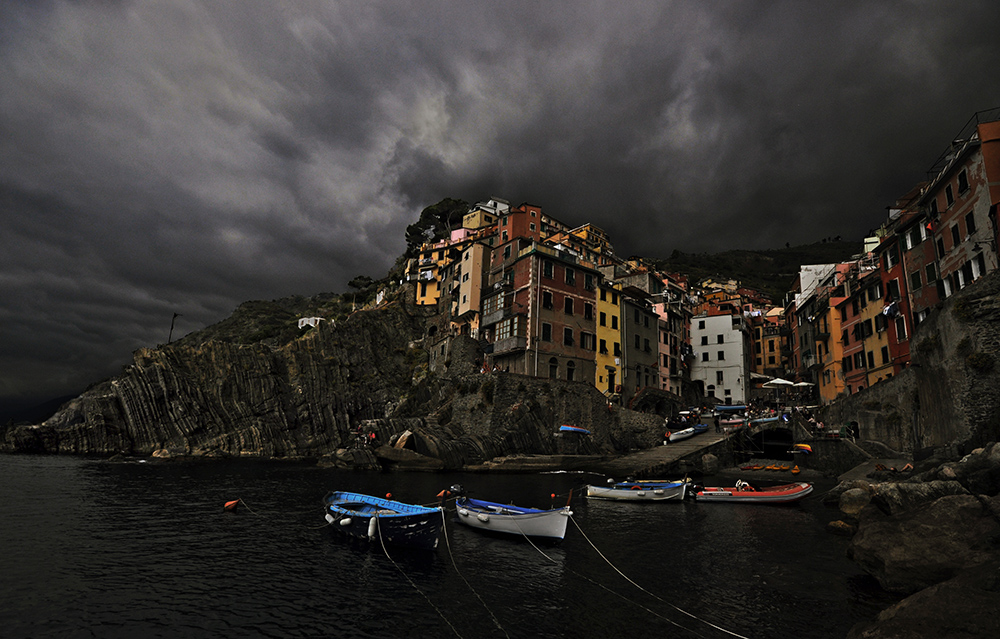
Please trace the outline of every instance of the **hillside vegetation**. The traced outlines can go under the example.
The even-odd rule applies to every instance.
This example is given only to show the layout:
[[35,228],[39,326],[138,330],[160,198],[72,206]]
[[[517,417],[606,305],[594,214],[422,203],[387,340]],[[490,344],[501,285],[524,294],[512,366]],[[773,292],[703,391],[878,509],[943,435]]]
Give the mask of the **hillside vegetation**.
[[836,240],[763,251],[734,250],[713,254],[687,254],[676,250],[667,258],[646,260],[658,269],[670,272],[677,272],[688,275],[694,284],[708,278],[739,281],[742,286],[760,291],[771,297],[775,303],[780,303],[793,284],[801,265],[833,263],[844,261],[862,252],[862,243]]

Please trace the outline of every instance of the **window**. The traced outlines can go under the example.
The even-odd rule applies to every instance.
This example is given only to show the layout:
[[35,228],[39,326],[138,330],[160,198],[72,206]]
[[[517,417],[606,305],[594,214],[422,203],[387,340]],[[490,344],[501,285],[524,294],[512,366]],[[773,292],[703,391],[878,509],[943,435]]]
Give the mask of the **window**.
[[975,233],[977,229],[974,214],[974,212],[969,212],[965,217],[966,231],[969,236]]
[[725,360],[725,351],[719,351],[717,353],[718,355],[717,359],[721,361],[724,360]]
[[709,353],[707,352],[703,352],[702,355],[702,361],[704,362],[708,362],[709,360]]
[[602,301],[606,301],[607,297],[606,296],[607,290],[602,288],[600,291],[600,300]]
[[901,299],[900,294],[898,282],[895,278],[887,283],[887,295],[891,301],[897,301]]
[[531,231],[535,231],[536,229],[536,224],[533,222],[532,221],[529,225],[530,232]]
[[907,339],[907,335],[905,321],[904,317],[900,316],[901,317],[896,318],[896,325],[897,343],[903,341]]
[[716,371],[716,384],[720,386],[723,382],[724,378],[724,372],[722,371]]
[[868,292],[869,296],[869,301],[874,302],[880,301],[883,296],[882,291],[882,286],[881,281],[871,286]]
[[899,260],[898,246],[894,245],[893,244],[885,254],[885,270],[889,270],[897,264],[898,264]]
[[909,247],[912,248],[919,244],[922,239],[922,231],[924,227],[917,225],[910,232],[908,236],[909,238]]
[[638,308],[634,308],[636,309],[633,309],[634,321],[635,324],[639,324],[640,320],[640,314]]
[[548,309],[553,309],[553,297],[551,292],[547,291],[543,291],[542,296],[542,304],[543,308]]
[[575,373],[575,363],[572,361],[568,361],[566,367],[567,367],[566,374],[567,372],[566,379],[569,381],[574,381]]
[[618,316],[612,314],[611,319],[611,329],[613,330],[617,330],[618,328]]
[[644,339],[643,341],[644,341],[643,349],[646,353],[651,352],[651,348],[650,344],[649,339]]
[[541,341],[552,342],[552,325],[548,323],[542,323],[541,328]]
[[566,314],[573,315],[573,310],[574,302],[573,298],[567,296],[564,299],[564,309]]
[[564,345],[568,346],[572,346],[574,343],[573,329],[568,327],[564,329],[564,337],[563,341]]
[[551,357],[549,361],[549,377],[555,380],[558,376],[558,361],[555,357]]
[[614,342],[613,347],[613,354],[616,358],[621,356],[621,350],[620,343],[618,342]]
[[927,283],[929,284],[936,281],[935,265],[932,263],[925,266],[925,278]]
[[[508,233],[505,229],[502,233],[501,237],[501,241],[504,242],[508,241]],[[508,246],[507,255],[508,257],[509,255],[509,248]]]
[[724,342],[724,337],[722,334],[718,334],[720,335],[717,335],[717,343],[719,344],[723,344]]
[[768,358],[768,363],[772,365],[775,364],[775,358],[773,355],[769,355]]
[[565,270],[565,283],[572,286],[575,286],[575,270],[567,267]]
[[608,352],[607,347],[606,340],[602,339],[599,342],[599,352],[602,354],[607,354]]
[[580,337],[580,342],[581,348],[588,350],[595,350],[595,335],[591,333],[585,332],[581,332]]
[[957,224],[951,227],[952,247],[957,247],[960,243],[960,234],[959,229]]
[[585,273],[585,289],[591,291],[595,289],[593,275],[589,273]]
[[611,303],[613,305],[618,305],[618,296],[617,292],[613,291],[612,290]]
[[863,352],[858,352],[854,354],[854,369],[861,370],[865,368],[865,361]]
[[929,210],[931,215],[935,217],[938,213],[938,207],[937,198],[935,197],[930,201]]
[[599,315],[599,325],[602,326],[606,326],[606,313],[604,312],[600,312]]
[[958,174],[958,188],[959,194],[962,194],[969,189],[969,184],[966,170],[964,169]]
[[915,290],[920,288],[922,284],[920,271],[919,270],[910,274],[910,284],[911,290]]
[[945,193],[947,204],[950,207],[954,202],[954,196],[952,187],[951,183],[945,187]]
[[542,273],[543,277],[552,279],[553,275],[553,262],[546,260],[543,263],[543,271]]
[[634,339],[634,345],[636,350],[640,349],[640,336],[635,334]]
[[701,345],[707,345],[708,343],[708,337],[709,336],[705,335],[701,337]]
[[650,320],[649,316],[645,316],[644,315],[643,320],[644,327],[648,328],[650,325]]
[[775,350],[775,343],[773,340],[769,340],[768,343],[768,352],[772,352],[772,354]]
[[882,364],[888,364],[890,360],[889,354],[889,350],[887,346],[883,346],[881,349]]
[[700,320],[698,323],[698,328],[700,329],[704,329],[705,327],[705,322],[704,320]]
[[511,253],[511,248],[509,245],[504,248],[503,255],[504,259],[508,259],[510,257]]
[[868,367],[870,368],[874,368],[875,366],[874,359],[874,355],[873,351],[868,351],[867,354]]

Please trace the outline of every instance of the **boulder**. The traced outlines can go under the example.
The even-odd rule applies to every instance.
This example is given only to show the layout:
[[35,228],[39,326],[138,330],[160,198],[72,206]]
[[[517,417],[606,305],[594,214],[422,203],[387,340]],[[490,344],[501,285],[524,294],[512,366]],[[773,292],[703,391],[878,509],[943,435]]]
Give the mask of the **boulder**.
[[840,497],[846,492],[853,489],[861,489],[871,494],[872,489],[871,484],[862,478],[843,481],[825,494],[823,497],[823,503],[829,507],[839,507]]
[[872,499],[871,491],[863,488],[853,488],[846,491],[840,496],[839,503],[839,509],[846,515],[853,517],[857,517],[864,507],[868,505]]
[[413,450],[386,446],[380,446],[373,451],[376,457],[390,465],[393,470],[410,471],[437,471],[444,470],[445,464],[439,459],[423,455]]
[[996,611],[1000,609],[1000,561],[994,560],[973,567],[942,583],[919,591],[881,612],[875,621],[857,624],[848,634],[848,639],[939,639],[943,637],[992,637],[997,635]]
[[960,495],[969,495],[968,491],[957,481],[944,481],[936,480],[927,482],[890,482],[877,484],[873,487],[872,502],[887,514],[894,515],[913,510],[931,503],[945,496]]
[[907,510],[888,516],[870,516],[864,510],[857,532],[848,549],[849,556],[879,581],[885,590],[909,594],[951,578],[964,568],[1000,557],[994,540],[1000,533],[1000,525],[989,510],[976,497],[969,495],[948,495],[918,510]]

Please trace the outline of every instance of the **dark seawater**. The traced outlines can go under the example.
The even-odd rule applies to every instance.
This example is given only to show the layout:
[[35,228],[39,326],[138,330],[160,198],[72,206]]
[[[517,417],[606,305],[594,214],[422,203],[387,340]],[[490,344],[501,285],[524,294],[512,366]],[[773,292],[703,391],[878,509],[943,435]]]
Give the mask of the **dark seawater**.
[[[353,490],[416,503],[432,503],[440,489],[461,482],[475,497],[548,508],[552,492],[561,506],[569,490],[602,478],[576,474],[506,475],[454,474],[353,474],[296,464],[250,461],[113,463],[58,457],[0,456],[0,636],[7,637],[538,637],[750,637],[841,638],[855,622],[871,619],[889,602],[845,555],[846,541],[823,530],[836,513],[824,508],[816,493],[800,505],[788,507],[685,503],[623,504],[573,499],[574,519],[563,542],[537,545],[484,535],[447,520],[447,540],[434,552],[390,550],[390,560],[379,545],[345,538],[323,521],[320,501],[328,490]],[[234,513],[223,512],[223,502],[240,497],[248,507]],[[701,619],[736,634],[721,632]]]

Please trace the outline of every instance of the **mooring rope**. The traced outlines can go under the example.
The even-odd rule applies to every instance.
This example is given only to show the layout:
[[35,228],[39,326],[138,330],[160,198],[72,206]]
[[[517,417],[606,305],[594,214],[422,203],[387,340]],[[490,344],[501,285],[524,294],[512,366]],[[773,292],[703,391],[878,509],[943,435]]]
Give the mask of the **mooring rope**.
[[582,535],[591,546],[618,574],[635,587],[679,612],[722,632],[741,639],[750,639],[733,631],[728,630],[695,615],[658,596],[634,581],[626,575],[611,562],[592,542],[572,516],[571,520]]
[[[565,569],[575,575],[630,603],[639,607],[653,615],[660,618],[676,627],[689,632],[699,637],[704,637],[689,627],[688,628],[665,616],[637,602],[626,597],[620,593],[614,591],[603,584],[589,577],[570,568]],[[522,530],[515,517],[511,519],[527,542],[540,554],[551,562],[559,564],[559,562],[548,555],[537,546],[530,537]]]
[[385,545],[377,515],[373,515],[376,521],[376,528],[378,531],[380,543],[385,555],[397,570],[409,583],[430,605],[441,618],[451,629],[456,636],[460,639],[464,639],[462,636],[450,621],[433,602],[398,565],[392,558]]
[[456,572],[480,602],[489,614],[497,628],[509,639],[510,636],[502,626],[493,612],[478,593],[459,570],[453,554],[447,532],[445,520],[446,520],[444,507],[441,511],[442,523],[442,531],[444,535],[449,556]]

